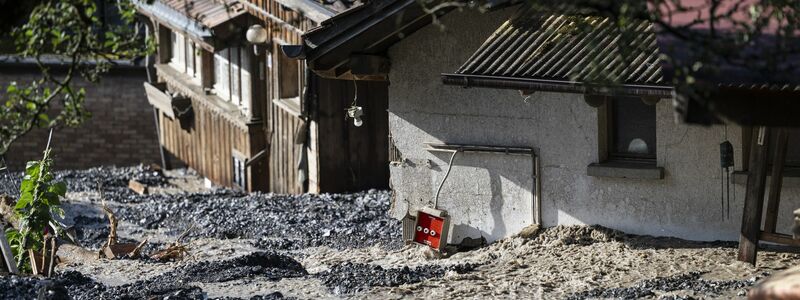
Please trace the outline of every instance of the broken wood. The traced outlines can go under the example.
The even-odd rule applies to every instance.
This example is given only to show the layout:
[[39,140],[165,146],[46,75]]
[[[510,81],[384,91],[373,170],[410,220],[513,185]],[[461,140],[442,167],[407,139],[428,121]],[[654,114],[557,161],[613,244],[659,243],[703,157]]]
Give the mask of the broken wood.
[[19,272],[16,266],[16,262],[11,249],[7,238],[5,234],[5,226],[2,224],[0,224],[0,271],[4,271],[8,272],[12,274],[18,274]]
[[135,243],[118,243],[117,231],[118,225],[118,220],[115,214],[108,206],[105,200],[105,196],[102,188],[102,184],[98,181],[98,190],[100,194],[102,208],[108,219],[110,224],[109,233],[107,240],[98,252],[98,258],[102,258],[115,259],[127,257],[132,257],[137,248],[140,250],[144,242],[139,244]]
[[14,208],[16,204],[16,200],[4,194],[0,195],[0,219],[4,220],[13,228],[18,228],[18,221],[16,216],[14,213]]
[[180,242],[180,241],[187,236],[190,231],[194,228],[194,223],[180,235],[177,238],[174,243],[170,244],[167,248],[159,251],[155,253],[150,256],[151,258],[156,260],[163,261],[183,258],[188,252],[188,247]]
[[147,186],[134,179],[130,179],[128,185],[129,189],[141,195],[147,195],[149,191]]

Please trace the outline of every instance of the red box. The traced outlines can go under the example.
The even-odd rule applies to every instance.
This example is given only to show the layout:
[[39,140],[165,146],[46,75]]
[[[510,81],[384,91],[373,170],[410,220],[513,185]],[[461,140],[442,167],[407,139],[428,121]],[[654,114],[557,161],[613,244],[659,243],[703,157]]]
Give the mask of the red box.
[[447,216],[445,211],[429,208],[424,208],[417,212],[416,223],[414,230],[413,241],[420,244],[426,245],[437,250],[441,251],[447,242],[447,232],[449,229],[449,217]]

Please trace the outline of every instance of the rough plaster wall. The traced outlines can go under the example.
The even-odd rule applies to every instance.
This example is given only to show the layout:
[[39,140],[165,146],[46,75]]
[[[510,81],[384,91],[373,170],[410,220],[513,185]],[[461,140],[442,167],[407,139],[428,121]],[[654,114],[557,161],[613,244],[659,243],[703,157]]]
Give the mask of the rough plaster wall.
[[[657,104],[657,148],[658,164],[665,168],[665,180],[645,180],[591,177],[586,175],[588,165],[598,160],[597,110],[584,103],[581,95],[538,92],[525,99],[516,91],[442,86],[440,73],[454,72],[493,30],[512,12],[514,8],[484,15],[470,10],[451,13],[443,18],[444,32],[434,25],[426,27],[392,48],[389,53],[392,61],[389,109],[390,131],[405,162],[391,166],[391,181],[397,198],[392,211],[393,216],[400,218],[422,206],[430,205],[442,176],[446,170],[449,154],[424,151],[424,142],[535,147],[541,159],[543,218],[544,225],[571,224],[598,224],[632,233],[678,237],[697,240],[737,240],[739,231],[744,193],[743,186],[734,184],[736,199],[731,199],[731,218],[721,221],[719,147],[724,135],[724,127],[701,127],[675,124],[671,101],[663,100]],[[452,214],[450,242],[458,242],[465,236],[484,236],[490,241],[514,234],[531,222],[532,165],[530,158],[489,154],[465,154],[457,156],[455,166],[442,191],[440,207]],[[784,187],[778,231],[790,232],[792,209],[800,206],[800,188]],[[735,146],[736,165],[741,166],[741,128],[728,126],[728,137]]]

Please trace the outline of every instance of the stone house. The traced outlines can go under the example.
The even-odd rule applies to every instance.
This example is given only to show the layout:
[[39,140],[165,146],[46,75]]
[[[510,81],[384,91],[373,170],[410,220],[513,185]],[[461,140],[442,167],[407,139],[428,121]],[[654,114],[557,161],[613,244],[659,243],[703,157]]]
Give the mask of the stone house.
[[[676,122],[674,103],[680,102],[665,76],[666,68],[658,63],[658,43],[648,24],[635,24],[639,34],[631,43],[640,51],[620,60],[619,35],[612,31],[590,32],[588,36],[554,42],[548,38],[570,23],[568,17],[527,14],[525,5],[501,4],[482,13],[476,9],[444,9],[431,13],[412,0],[372,1],[334,17],[328,23],[303,35],[303,42],[292,51],[319,75],[333,77],[353,68],[352,55],[380,55],[390,62],[388,94],[389,130],[391,137],[390,181],[395,196],[391,212],[395,218],[410,220],[420,208],[433,206],[438,193],[438,208],[448,212],[451,226],[449,243],[458,243],[468,237],[492,241],[515,234],[531,223],[546,225],[597,224],[635,234],[676,237],[694,240],[736,240],[739,236],[748,170],[751,128],[734,124],[699,126]],[[800,181],[790,173],[791,167],[800,167],[800,139],[790,134],[777,227],[777,232],[790,232],[792,210],[800,205]],[[567,75],[571,69],[584,67],[586,61],[599,61],[622,77],[622,84],[611,90],[584,85]],[[720,164],[720,144],[726,140],[733,144],[734,170],[729,193]],[[598,38],[602,47],[585,47],[584,40]]]

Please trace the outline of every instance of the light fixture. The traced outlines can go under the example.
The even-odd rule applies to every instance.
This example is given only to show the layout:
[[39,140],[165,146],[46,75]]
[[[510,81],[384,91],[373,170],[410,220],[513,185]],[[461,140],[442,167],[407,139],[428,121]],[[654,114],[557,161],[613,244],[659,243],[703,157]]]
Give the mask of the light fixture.
[[246,32],[246,40],[250,43],[254,45],[254,52],[257,56],[258,52],[258,45],[266,43],[269,37],[267,30],[262,26],[258,24],[253,24],[255,25],[250,26]]
[[258,24],[256,24],[249,27],[246,33],[246,37],[247,41],[253,44],[262,44],[266,42],[268,38],[268,33],[266,29],[262,26]]
[[347,109],[347,117],[352,118],[353,118],[354,122],[354,126],[359,127],[363,125],[363,121],[360,116],[363,116],[363,108],[359,106],[354,105]]

